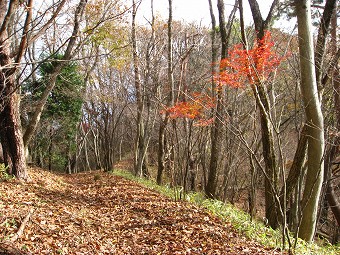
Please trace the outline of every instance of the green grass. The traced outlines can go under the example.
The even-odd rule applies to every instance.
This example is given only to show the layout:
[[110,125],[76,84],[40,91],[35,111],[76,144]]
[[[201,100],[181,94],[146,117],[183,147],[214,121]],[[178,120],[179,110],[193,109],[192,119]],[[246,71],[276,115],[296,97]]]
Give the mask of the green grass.
[[120,176],[129,180],[135,181],[162,194],[172,198],[175,199],[176,197],[174,190],[166,186],[164,186],[156,185],[158,184],[154,181],[142,178],[137,177],[127,171],[119,169],[114,169],[112,173],[117,176]]
[[[149,188],[169,197],[175,200],[184,200],[205,208],[215,215],[223,220],[230,222],[236,230],[250,239],[255,241],[267,247],[280,249],[282,246],[282,230],[274,230],[265,226],[261,221],[251,221],[250,215],[230,204],[216,200],[206,199],[202,193],[193,193],[183,194],[181,187],[170,188],[169,186],[161,186],[156,184],[155,181],[137,177],[126,171],[118,169],[113,170],[113,174],[139,183]],[[336,255],[340,254],[340,246],[334,246],[330,245],[319,246],[315,244],[309,244],[299,239],[293,254],[300,255]],[[296,241],[291,238],[291,242],[293,243]]]

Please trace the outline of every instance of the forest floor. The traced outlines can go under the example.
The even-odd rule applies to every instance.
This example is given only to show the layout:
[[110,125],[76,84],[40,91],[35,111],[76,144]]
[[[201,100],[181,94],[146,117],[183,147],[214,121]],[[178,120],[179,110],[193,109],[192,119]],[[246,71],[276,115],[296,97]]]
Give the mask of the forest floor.
[[28,170],[32,181],[28,182],[20,182],[14,179],[0,182],[0,254],[208,254],[281,254],[280,252],[266,248],[246,238],[240,234],[227,222],[223,222],[204,209],[183,201],[175,201],[139,184],[111,174],[97,171],[68,175],[58,175],[35,168]]

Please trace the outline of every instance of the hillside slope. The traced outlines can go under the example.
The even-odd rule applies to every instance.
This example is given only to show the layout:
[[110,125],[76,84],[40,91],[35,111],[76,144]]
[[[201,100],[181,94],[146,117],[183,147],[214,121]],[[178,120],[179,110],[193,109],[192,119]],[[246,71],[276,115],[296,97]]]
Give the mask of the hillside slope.
[[[97,171],[70,175],[57,175],[37,169],[31,169],[30,174],[32,181],[28,183],[21,183],[15,180],[0,182],[0,254],[7,246],[16,247],[27,254],[179,254],[280,254],[280,252],[267,249],[239,235],[230,224],[221,221],[204,210],[186,202],[177,202],[128,180],[106,173]],[[25,228],[19,237],[14,236],[21,225]],[[11,242],[7,241],[13,236],[15,240]],[[27,223],[22,224],[26,217]]]

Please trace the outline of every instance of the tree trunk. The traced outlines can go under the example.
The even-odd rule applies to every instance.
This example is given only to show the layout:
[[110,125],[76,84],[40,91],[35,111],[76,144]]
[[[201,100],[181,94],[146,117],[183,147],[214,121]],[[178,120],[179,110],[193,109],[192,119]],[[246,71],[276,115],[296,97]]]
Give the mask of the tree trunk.
[[[174,88],[173,67],[173,63],[172,32],[172,0],[168,0],[169,6],[168,29],[168,43],[167,47],[168,51],[168,60],[167,58],[168,64],[167,70],[168,76],[168,89],[169,93],[168,98],[166,103],[167,107],[169,107],[174,104]],[[170,113],[166,112],[164,118],[159,121],[161,121],[159,129],[158,146],[158,162],[157,183],[161,185],[162,177],[165,167],[165,161],[164,157],[165,155],[166,127],[169,121],[169,114]]]
[[280,203],[282,204],[287,202],[283,200],[284,196],[284,192],[286,192],[286,197],[289,199],[291,195],[296,188],[298,184],[304,165],[306,157],[307,149],[307,137],[306,133],[307,131],[307,127],[308,126],[304,125],[300,135],[299,141],[295,153],[292,165],[291,165],[288,176],[286,180],[286,189],[285,191],[283,186],[280,193]]
[[[11,1],[8,6],[8,1],[0,1],[0,20],[2,24],[0,32],[0,128],[1,142],[2,142],[6,165],[8,168],[9,173],[14,174],[17,178],[26,180],[28,178],[26,166],[24,145],[23,144],[19,109],[20,101],[20,97],[17,93],[17,87],[15,81],[16,65],[13,65],[10,55],[11,54],[10,47],[11,40],[8,38],[7,27],[10,15],[14,12],[16,3],[18,1]],[[20,50],[16,59],[20,61],[19,54],[21,55],[24,50],[26,40],[22,40],[21,50]],[[26,22],[31,21],[27,17]],[[25,32],[26,25],[24,29]]]
[[165,167],[164,157],[165,153],[165,134],[168,116],[166,119],[162,120],[161,121],[159,129],[158,146],[158,156],[157,154],[158,162],[157,179],[157,183],[159,186],[162,182],[162,178]]
[[[221,138],[223,124],[220,119],[222,115],[223,114],[220,114],[222,110],[222,100],[221,95],[219,95],[217,99],[217,105],[216,112],[213,114],[215,115],[215,119],[211,132],[211,149],[210,162],[208,174],[207,179],[207,183],[205,189],[205,193],[207,197],[211,198],[215,198],[216,187],[218,167],[218,163],[220,156],[221,143],[222,145]],[[218,92],[218,94],[221,94],[221,92]]]
[[326,46],[326,40],[327,36],[329,33],[329,28],[332,16],[334,9],[336,9],[336,0],[327,0],[325,6],[321,19],[319,27],[315,50],[315,68],[316,78],[317,84],[319,88],[319,94],[323,88],[322,89],[323,63]]
[[61,69],[61,66],[59,66],[50,77],[48,85],[43,92],[40,99],[35,108],[35,110],[31,119],[27,127],[23,136],[24,145],[26,148],[29,144],[37,128],[40,121],[40,118],[42,114],[44,108],[47,102],[48,98],[56,83],[56,80],[59,73]]
[[[339,162],[334,162],[336,157],[339,153],[340,138],[337,135],[335,138],[335,142],[329,146],[332,146],[330,156],[329,164],[325,165],[325,172],[328,172],[327,179],[326,199],[336,220],[339,227],[340,227],[340,202],[334,191],[334,188],[332,180],[332,165]],[[333,81],[333,85],[334,93],[333,91],[335,106],[336,120],[336,124],[338,131],[340,128],[340,89],[339,70],[339,66],[335,64],[334,69],[332,75]],[[337,10],[336,6],[333,10],[333,16],[331,20],[332,27],[331,32],[331,39],[333,55],[335,56],[338,52],[337,41]],[[334,153],[331,153],[333,149]]]
[[166,125],[167,127],[169,117],[167,112],[166,111],[164,118],[165,119],[160,118],[160,121],[158,133],[158,141],[157,160],[157,177],[156,179],[158,184],[160,185],[162,182],[163,175],[165,168],[165,158],[166,138]]
[[[6,102],[4,107],[0,114],[0,120],[1,140],[3,147],[4,155],[6,155],[5,160],[7,161],[8,171],[11,174],[15,175],[19,179],[27,180],[28,176],[26,166],[24,145],[23,144],[21,128],[20,120],[19,105],[20,101],[19,96],[16,92],[8,92],[8,99],[5,99]],[[12,78],[7,78],[6,86],[12,88],[16,87],[12,84],[8,84]],[[3,85],[1,83],[0,87]]]
[[52,166],[53,150],[53,130],[51,125],[49,128],[49,137],[50,139],[48,147],[48,170],[51,171],[52,171]]
[[323,116],[321,110],[321,105],[318,94],[316,76],[314,64],[314,51],[312,34],[311,7],[310,0],[295,0],[297,16],[300,58],[301,86],[301,92],[305,108],[307,131],[308,140],[307,161],[308,171],[307,169],[305,188],[302,203],[302,217],[299,232],[299,237],[309,242],[313,241],[316,225],[318,208],[324,172],[324,137]]
[[[265,196],[266,216],[269,225],[273,228],[277,228],[279,223],[278,206],[276,197],[277,195],[277,187],[278,171],[276,163],[274,133],[271,115],[271,103],[265,87],[261,82],[259,82],[251,87],[258,107],[260,111],[260,119],[262,135],[262,147],[265,166]],[[248,0],[252,13],[258,40],[262,39],[272,20],[274,11],[279,1],[275,0],[272,2],[271,7],[266,19],[263,20],[258,4],[256,0]]]
[[327,176],[326,185],[326,198],[329,206],[331,210],[338,225],[339,227],[340,225],[340,202],[335,192],[334,187],[332,180],[332,167],[333,163],[339,164],[337,163],[339,162],[334,162],[334,159],[335,155],[339,153],[339,151],[338,147],[332,147],[331,150],[334,151],[330,153],[330,159],[329,164],[325,164],[325,173]]
[[[217,147],[216,138],[218,135],[215,131],[217,127],[215,127],[221,123],[215,115],[215,123],[211,129],[211,146],[210,163],[208,171],[207,180],[205,187],[205,193],[207,197],[213,198],[215,195],[215,187],[217,170],[218,154]],[[216,43],[216,27],[217,27],[215,15],[214,14],[211,0],[208,0],[209,4],[210,14],[212,23],[211,42],[211,62],[213,63],[217,63],[218,57],[218,49]],[[218,1],[219,13],[220,13],[219,17],[221,28],[221,37],[227,34],[223,32],[225,31],[224,14],[224,5],[223,1]],[[216,95],[216,85],[214,80],[212,79],[211,83],[212,85],[212,91],[214,98]],[[213,64],[211,69],[212,74],[217,73],[219,67],[215,64]],[[220,95],[219,98],[217,102],[218,109],[220,108],[221,100]],[[224,50],[225,43],[222,38],[222,47]],[[214,111],[214,116],[216,113]],[[218,124],[216,122],[220,122]]]
[[141,176],[148,177],[148,171],[146,163],[146,153],[147,149],[145,140],[145,127],[143,118],[144,108],[144,102],[143,98],[142,87],[139,70],[138,57],[137,51],[136,32],[136,26],[135,21],[138,7],[135,0],[133,0],[132,13],[132,28],[131,32],[133,51],[133,59],[135,86],[137,105],[137,128],[135,145],[135,149],[134,170],[136,175]]
[[[215,196],[217,180],[218,166],[222,142],[222,133],[223,123],[221,119],[223,115],[222,113],[223,107],[223,92],[221,88],[217,90],[216,100],[216,107],[213,114],[214,118],[214,123],[211,129],[211,147],[210,162],[205,191],[207,197],[214,198]],[[224,0],[218,0],[217,8],[218,6],[219,19],[220,35],[222,43],[221,55],[221,59],[227,58],[228,52],[228,47],[231,29],[234,19],[237,8],[237,1],[236,1],[233,9],[229,16],[228,23],[225,23],[224,6]],[[213,12],[211,1],[209,0],[210,9],[210,13],[212,21],[212,29],[214,34],[212,36],[212,63],[216,63],[217,57],[215,46],[216,21]],[[212,90],[216,90],[216,86],[212,80]],[[215,69],[218,67],[214,66],[213,67],[212,73],[217,73]]]
[[262,135],[262,146],[263,154],[265,165],[265,202],[266,206],[265,210],[268,223],[274,229],[278,227],[279,221],[278,206],[276,198],[278,194],[277,188],[278,186],[278,171],[276,163],[276,158],[274,140],[274,133],[271,115],[270,113],[271,109],[271,104],[267,93],[264,88],[262,84],[258,84],[253,87],[253,91],[256,98],[257,105],[259,106],[260,112],[260,119]]
[[338,198],[335,193],[334,191],[334,187],[333,187],[332,183],[329,183],[327,187],[327,193],[326,195],[328,203],[330,207],[337,222],[338,226],[340,226],[340,208],[339,203],[340,205]]

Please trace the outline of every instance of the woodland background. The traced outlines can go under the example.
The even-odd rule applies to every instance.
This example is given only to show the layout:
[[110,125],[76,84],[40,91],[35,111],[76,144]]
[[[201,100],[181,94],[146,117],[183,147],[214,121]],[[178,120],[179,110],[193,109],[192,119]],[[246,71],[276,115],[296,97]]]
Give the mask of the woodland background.
[[[7,172],[23,180],[29,179],[26,169],[28,164],[58,172],[74,173],[98,169],[110,171],[121,161],[130,162],[130,171],[137,176],[156,179],[157,183],[179,188],[183,194],[194,191],[203,192],[207,197],[238,204],[253,217],[261,217],[272,228],[283,226],[308,241],[312,241],[316,235],[336,244],[340,240],[339,167],[340,89],[339,84],[338,1],[273,1],[267,17],[263,18],[256,0],[249,0],[254,26],[244,26],[243,0],[235,0],[233,6],[225,5],[224,0],[206,1],[206,6],[211,12],[211,27],[172,19],[172,1],[169,0],[169,16],[165,19],[157,15],[151,0],[151,16],[147,18],[148,25],[139,25],[136,18],[140,1],[104,0],[4,1],[0,3],[0,133],[4,166]],[[287,18],[298,17],[299,30],[288,31],[271,27],[280,18]],[[302,39],[305,34],[313,31],[311,42]],[[218,13],[213,12],[212,4],[218,4]],[[303,55],[303,50],[310,50],[308,59]],[[312,63],[312,68],[302,69]],[[309,99],[308,92],[313,92]]]

